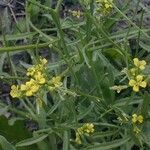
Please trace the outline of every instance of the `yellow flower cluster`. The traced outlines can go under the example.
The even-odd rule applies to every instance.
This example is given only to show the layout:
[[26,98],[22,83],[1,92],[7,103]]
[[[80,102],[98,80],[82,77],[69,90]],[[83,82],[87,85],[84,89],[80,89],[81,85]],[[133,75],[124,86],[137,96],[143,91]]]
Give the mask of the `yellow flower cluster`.
[[40,73],[41,75],[44,71],[46,63],[47,65],[47,61],[44,57],[44,59],[40,59],[40,63],[36,65],[31,66],[33,67],[28,68],[27,72],[27,76],[33,77],[33,78],[38,74]]
[[143,116],[141,115],[133,114],[132,116],[133,130],[136,134],[140,133],[141,131],[137,126],[138,124],[142,124],[144,120]]
[[75,10],[71,11],[72,10],[68,11],[73,15],[71,16],[77,17],[79,19],[82,15],[83,13],[79,10]]
[[132,122],[138,124],[136,123],[140,124],[143,123],[144,118],[143,117],[142,115],[133,114],[132,117]]
[[25,96],[29,97],[35,95],[39,90],[42,86],[48,87],[48,90],[54,90],[56,88],[60,87],[62,85],[61,78],[62,77],[56,76],[58,77],[53,77],[50,81],[48,78],[46,74],[46,68],[47,60],[45,59],[40,59],[40,60],[39,64],[35,65],[34,65],[27,70],[27,76],[31,79],[24,84],[18,85],[12,85],[10,95],[14,98],[19,98]]
[[94,132],[94,125],[91,123],[87,123],[85,124],[81,127],[77,129],[75,142],[78,144],[81,144],[81,136],[84,134],[90,135],[89,134]]
[[18,85],[17,86],[13,85],[11,86],[11,90],[10,94],[13,98],[18,97],[22,96],[21,95],[21,92]]
[[[28,96],[28,97],[32,96],[39,90],[40,86],[46,82],[45,75],[44,71],[45,72],[44,68],[45,70],[45,66],[47,62],[47,60],[45,59],[40,59],[40,63],[38,65],[34,65],[27,70],[27,76],[31,77],[29,78],[31,79],[24,84],[19,85],[21,86],[16,85],[18,86],[13,85],[11,88],[11,90],[10,95],[14,98],[19,97],[17,98],[24,96]],[[17,88],[17,93],[19,94],[16,94],[16,90]]]
[[143,60],[139,61],[139,59],[138,58],[134,58],[133,61],[134,61],[134,65],[141,70],[144,70],[145,68],[146,62]]
[[132,79],[129,81],[129,85],[133,87],[133,91],[138,92],[139,91],[139,87],[141,87],[145,88],[147,86],[147,82],[143,80],[145,78],[141,75],[138,75],[134,78],[136,79]]
[[146,62],[144,60],[140,61],[138,58],[134,58],[133,60],[135,67],[130,69],[130,73],[131,79],[129,81],[129,87],[130,85],[133,89],[133,91],[138,92],[139,92],[139,88],[141,87],[146,88],[147,84],[148,83],[144,80],[144,76],[142,74],[141,76],[141,71],[145,69]]
[[113,7],[112,4],[113,0],[96,0],[96,2],[99,6],[100,4],[100,8],[98,8],[98,11],[102,10],[104,14],[105,14],[111,11]]
[[51,91],[61,86],[62,85],[61,78],[60,76],[55,76],[57,77],[54,77],[48,82],[49,86],[48,87],[50,91]]

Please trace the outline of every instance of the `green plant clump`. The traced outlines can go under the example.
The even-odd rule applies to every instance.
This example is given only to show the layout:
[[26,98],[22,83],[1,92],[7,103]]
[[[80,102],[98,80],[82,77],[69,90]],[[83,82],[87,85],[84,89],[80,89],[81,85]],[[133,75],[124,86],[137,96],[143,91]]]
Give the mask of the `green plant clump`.
[[[142,0],[123,0],[122,4],[116,0],[89,0],[69,1],[69,5],[73,4],[78,7],[71,7],[64,13],[63,6],[68,3],[62,0],[58,0],[54,3],[50,0],[27,0],[24,5],[23,17],[17,17],[9,3],[2,7],[0,2],[1,15],[0,58],[0,145],[2,150],[80,150],[131,150],[133,149],[146,150],[150,149],[150,85],[150,28],[145,22],[145,18],[149,17],[150,13],[147,7],[143,5]],[[4,87],[8,87],[7,91]]]

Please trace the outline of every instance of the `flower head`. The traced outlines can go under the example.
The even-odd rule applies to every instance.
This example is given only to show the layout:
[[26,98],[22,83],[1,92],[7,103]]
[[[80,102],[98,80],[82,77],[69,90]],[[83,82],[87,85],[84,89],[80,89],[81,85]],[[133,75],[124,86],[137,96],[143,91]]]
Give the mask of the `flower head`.
[[34,77],[39,71],[40,73],[41,71],[42,75],[45,70],[45,65],[47,64],[47,60],[44,58],[45,59],[40,59],[40,63],[36,65],[31,66],[33,67],[28,68],[27,72],[27,76]]
[[79,10],[76,11],[75,9],[74,11],[70,11],[74,17],[80,18],[82,14],[83,13]]
[[83,127],[83,131],[89,134],[89,133],[93,133],[94,131],[94,125],[91,123],[86,123]]
[[142,131],[136,126],[134,126],[133,131],[137,134],[138,134]]
[[87,123],[85,124],[81,127],[77,129],[75,142],[78,144],[81,144],[81,135],[85,134],[89,135],[89,134],[94,132],[94,125],[91,123]]
[[143,76],[141,75],[137,75],[135,79],[132,79],[129,81],[129,85],[133,87],[133,91],[138,92],[139,91],[139,87],[141,87],[146,88],[147,84],[147,82],[145,81],[143,81]]
[[16,85],[12,85],[11,88],[11,90],[10,95],[14,98],[19,98],[21,95],[21,93],[18,85],[14,86]]
[[80,135],[77,131],[76,136],[75,142],[78,144],[81,144],[81,142],[82,144]]
[[46,78],[45,80],[43,73],[42,75],[42,72],[38,71],[34,76],[34,77],[37,82],[37,83],[42,84],[44,84],[46,82]]
[[142,124],[144,120],[143,116],[141,115],[133,114],[132,117],[132,122],[136,124],[137,123]]
[[49,82],[49,90],[53,90],[60,87],[62,85],[61,78],[60,76],[55,76],[57,77],[53,77]]
[[21,91],[25,93],[25,95],[29,97],[32,96],[38,91],[40,87],[35,80],[31,79],[30,81],[26,82],[26,83],[21,85],[20,88]]
[[138,68],[132,68],[129,70],[131,75],[134,76],[136,75],[138,70],[136,69]]
[[42,59],[40,59],[40,61],[43,66],[47,64],[48,61],[44,58]]
[[145,69],[146,61],[145,60],[141,60],[141,62],[138,58],[134,58],[133,61],[135,66],[141,70],[144,70]]
[[96,0],[96,3],[100,5],[100,8],[98,8],[99,12],[102,8],[103,13],[107,13],[111,10],[113,6],[112,5],[113,0]]

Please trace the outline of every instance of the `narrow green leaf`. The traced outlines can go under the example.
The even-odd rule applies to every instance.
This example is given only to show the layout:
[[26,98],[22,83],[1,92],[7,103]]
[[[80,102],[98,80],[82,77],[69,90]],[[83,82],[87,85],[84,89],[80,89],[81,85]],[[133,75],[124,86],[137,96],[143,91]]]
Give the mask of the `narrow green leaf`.
[[149,52],[150,52],[150,45],[146,44],[142,42],[140,42],[139,45],[145,50]]
[[90,146],[84,149],[85,150],[111,150],[112,148],[116,148],[124,144],[129,141],[130,138],[128,137],[118,140],[115,140],[111,142],[107,142],[105,143],[99,144],[92,146]]
[[59,101],[53,106],[52,107],[47,113],[47,116],[51,115],[58,107],[61,103],[61,101]]
[[0,55],[0,73],[2,73],[4,61],[7,55],[8,54],[4,53]]
[[95,105],[94,103],[90,103],[92,104],[84,111],[80,114],[79,113],[78,120],[84,119],[83,118],[91,112]]
[[2,148],[2,150],[16,150],[14,146],[9,143],[5,138],[6,137],[4,137],[0,135],[0,144]]
[[39,136],[27,139],[24,140],[16,144],[16,147],[20,147],[27,146],[43,141],[48,135],[49,134],[45,134],[43,135],[39,135]]
[[97,139],[102,138],[109,136],[115,135],[118,131],[119,130],[116,130],[114,131],[101,132],[98,132],[92,136],[93,139]]
[[143,116],[147,116],[150,105],[150,94],[147,93],[149,92],[145,92],[144,96],[143,105],[142,103],[141,113]]
[[68,131],[64,131],[63,140],[63,150],[69,150],[69,142],[70,144],[69,140],[70,140],[69,136]]

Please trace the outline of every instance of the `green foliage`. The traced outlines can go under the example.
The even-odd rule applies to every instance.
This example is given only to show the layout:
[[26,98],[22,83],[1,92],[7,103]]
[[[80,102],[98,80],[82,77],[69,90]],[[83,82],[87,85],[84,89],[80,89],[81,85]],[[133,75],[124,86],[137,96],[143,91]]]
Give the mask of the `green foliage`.
[[[148,8],[144,6],[140,0],[136,1],[132,1],[124,0],[122,5],[117,1],[113,1],[103,2],[91,0],[87,1],[67,1],[57,0],[56,5],[50,0],[27,0],[25,7],[25,16],[19,19],[10,26],[9,12],[5,9],[7,16],[5,20],[3,16],[1,20],[5,25],[0,27],[4,32],[0,36],[0,41],[2,45],[0,48],[0,84],[1,88],[0,103],[0,145],[3,150],[26,150],[24,149],[55,150],[59,149],[68,150],[100,150],[108,150],[112,149],[116,150],[131,149],[136,146],[142,149],[148,150],[150,146],[149,142],[150,138],[149,128],[150,124],[150,96],[149,92],[150,74],[149,67],[150,37],[149,33],[150,29],[144,23],[144,18],[150,14]],[[6,91],[2,89],[5,83],[9,88],[13,85],[19,85],[19,89],[16,88],[17,91],[22,90],[20,85],[24,85],[33,78],[36,82],[34,88],[39,87],[38,92],[33,92],[31,97],[25,94],[19,97],[10,97],[10,88]],[[45,58],[49,61],[43,65],[43,73],[46,80],[42,84],[37,81],[43,79],[42,74],[38,80],[26,74],[32,68],[38,79],[41,58]],[[28,119],[36,123],[36,131],[30,132],[25,128],[24,124]],[[65,13],[63,9],[62,4],[68,5],[74,4],[74,8],[70,7]],[[13,115],[8,119],[2,116],[7,116],[8,112]],[[94,132],[90,132],[90,127],[91,123],[94,127]],[[89,129],[84,129],[86,123],[90,123]],[[142,76],[142,80],[135,80],[138,75]],[[138,7],[143,11],[138,13]],[[134,58],[140,59],[135,63]],[[39,67],[37,72],[35,65]],[[61,77],[60,81],[55,77]]]

